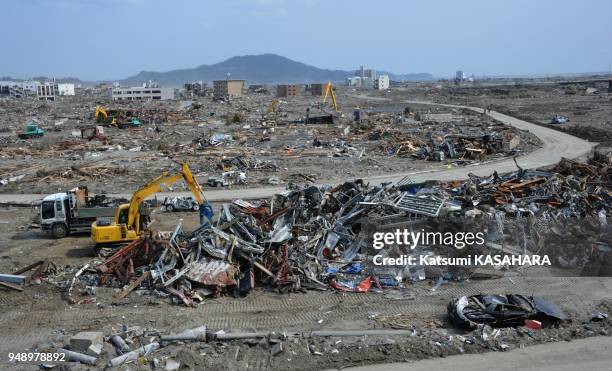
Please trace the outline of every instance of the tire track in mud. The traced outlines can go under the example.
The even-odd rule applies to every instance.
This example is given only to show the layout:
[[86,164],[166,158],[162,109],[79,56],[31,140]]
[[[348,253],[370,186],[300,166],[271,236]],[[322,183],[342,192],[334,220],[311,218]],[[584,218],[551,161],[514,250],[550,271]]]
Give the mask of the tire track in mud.
[[68,334],[83,328],[99,328],[120,323],[123,316],[133,315],[135,310],[143,313],[130,324],[149,328],[154,327],[163,332],[172,332],[205,324],[212,329],[295,330],[308,330],[324,328],[368,328],[368,314],[375,313],[382,316],[400,314],[410,314],[422,319],[445,317],[447,303],[452,296],[477,294],[486,292],[503,293],[522,293],[546,296],[567,310],[579,313],[589,313],[601,300],[612,296],[612,278],[530,278],[512,277],[512,282],[509,278],[443,285],[435,294],[425,283],[412,286],[408,289],[416,294],[414,299],[392,299],[382,295],[326,292],[282,295],[256,292],[243,299],[237,299],[225,297],[192,309],[164,304],[153,307],[139,305],[136,309],[131,306],[82,307],[76,306],[67,309],[65,304],[60,307],[46,306],[42,303],[31,305],[29,310],[24,311],[24,305],[1,305],[0,326],[4,331],[0,335],[0,350],[11,351],[26,350],[39,343],[51,341],[65,328]]

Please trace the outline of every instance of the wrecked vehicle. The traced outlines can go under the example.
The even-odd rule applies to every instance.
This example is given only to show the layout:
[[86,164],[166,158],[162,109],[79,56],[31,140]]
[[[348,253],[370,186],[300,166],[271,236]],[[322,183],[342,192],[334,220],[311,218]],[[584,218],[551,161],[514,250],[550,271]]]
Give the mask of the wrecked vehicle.
[[566,316],[561,309],[544,298],[514,294],[505,295],[485,294],[466,296],[451,299],[448,305],[447,310],[450,321],[459,327],[472,329],[482,325],[488,325],[492,327],[512,327],[523,326],[526,320],[535,320],[548,323],[556,323],[565,320]]
[[550,123],[553,124],[562,124],[566,123],[570,121],[569,117],[560,115],[556,115],[551,119]]
[[222,173],[220,177],[214,176],[210,176],[207,181],[207,184],[211,187],[226,187],[235,184],[245,184],[247,181],[247,176],[245,172],[236,170],[233,170]]
[[166,197],[162,204],[163,210],[168,212],[181,211],[195,211],[199,210],[199,206],[196,200],[192,197]]

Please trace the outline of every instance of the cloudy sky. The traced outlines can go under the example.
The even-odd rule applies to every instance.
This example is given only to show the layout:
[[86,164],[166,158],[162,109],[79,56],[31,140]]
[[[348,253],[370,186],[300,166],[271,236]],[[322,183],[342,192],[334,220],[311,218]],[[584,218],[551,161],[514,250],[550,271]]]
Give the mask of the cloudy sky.
[[59,77],[74,76],[86,80],[121,79],[142,71],[164,71],[215,63],[236,55],[275,53],[318,67],[350,70],[362,65],[398,73],[428,72],[440,77],[452,76],[458,68],[475,75],[521,75],[607,71],[612,61],[612,1],[606,0],[367,0],[9,0],[0,0],[0,18],[3,30],[0,34],[0,76],[23,78],[42,75]]

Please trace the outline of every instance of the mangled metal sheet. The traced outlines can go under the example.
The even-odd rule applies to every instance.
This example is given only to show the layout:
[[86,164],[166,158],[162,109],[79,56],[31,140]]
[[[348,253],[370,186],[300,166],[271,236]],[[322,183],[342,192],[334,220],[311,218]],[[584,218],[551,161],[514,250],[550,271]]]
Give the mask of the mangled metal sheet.
[[406,176],[404,177],[396,183],[396,186],[400,187],[400,186],[408,184],[412,184],[416,182],[411,178],[408,176]]
[[188,273],[185,275],[189,280],[200,283],[204,285],[222,287],[231,286],[235,286],[237,283],[236,277],[237,269],[233,264],[219,260],[208,259],[204,259],[198,262],[194,263]]
[[412,195],[405,191],[397,200],[395,203],[395,207],[402,210],[417,214],[435,217],[438,216],[445,200],[427,197],[419,197]]

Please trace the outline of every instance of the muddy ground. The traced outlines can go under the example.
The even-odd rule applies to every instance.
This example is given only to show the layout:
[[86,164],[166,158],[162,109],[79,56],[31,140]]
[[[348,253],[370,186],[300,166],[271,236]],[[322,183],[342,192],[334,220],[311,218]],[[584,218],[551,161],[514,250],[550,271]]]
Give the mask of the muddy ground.
[[[398,362],[467,353],[510,350],[534,344],[610,334],[611,321],[591,322],[591,314],[596,311],[612,312],[612,279],[601,277],[577,277],[569,272],[567,277],[549,277],[540,270],[523,274],[508,272],[500,279],[451,282],[433,291],[435,282],[424,281],[382,294],[339,293],[332,290],[282,294],[259,288],[242,298],[223,296],[208,299],[194,309],[171,303],[170,298],[152,295],[137,290],[124,300],[114,301],[111,296],[119,290],[102,286],[95,289],[95,295],[77,295],[68,300],[64,284],[79,267],[95,258],[92,245],[87,235],[79,235],[60,240],[51,239],[37,230],[25,229],[36,214],[35,210],[24,208],[5,208],[0,210],[0,271],[9,272],[39,259],[50,258],[57,270],[40,282],[31,282],[23,292],[0,291],[1,363],[6,369],[33,370],[38,366],[6,362],[6,353],[31,350],[44,351],[62,346],[79,331],[102,331],[106,336],[118,332],[125,324],[144,341],[159,333],[169,334],[204,325],[213,331],[252,331],[277,332],[269,340],[171,344],[143,360],[144,364],[133,364],[116,369],[150,369],[155,362],[162,368],[169,359],[180,362],[187,369],[309,369],[340,368],[386,362]],[[494,340],[483,340],[481,331],[469,332],[455,328],[446,318],[446,306],[450,297],[481,292],[519,292],[544,296],[561,306],[571,319],[556,327],[541,330],[503,329]],[[371,329],[398,328],[414,330],[414,336],[304,338],[282,335],[313,330],[348,329]],[[166,213],[158,210],[153,215],[155,229],[171,230],[179,219],[183,219],[186,230],[197,226],[197,213]],[[115,350],[106,343],[100,364],[115,356]],[[283,351],[277,355],[271,355],[276,342],[283,343]],[[69,367],[74,370],[91,368],[71,363]]]

